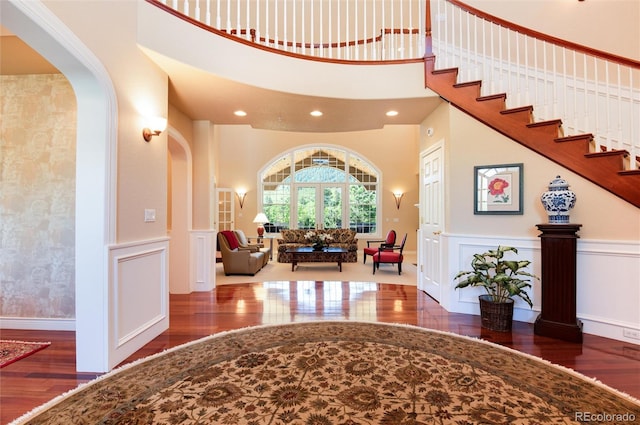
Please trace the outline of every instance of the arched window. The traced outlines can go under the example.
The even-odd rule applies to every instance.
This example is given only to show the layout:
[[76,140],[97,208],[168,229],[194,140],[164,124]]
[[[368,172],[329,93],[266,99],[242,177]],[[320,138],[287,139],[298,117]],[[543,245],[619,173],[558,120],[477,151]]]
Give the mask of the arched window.
[[265,227],[268,232],[278,232],[282,229],[291,228],[303,229],[318,228],[349,228],[366,235],[377,235],[379,228],[379,194],[380,174],[373,165],[356,153],[332,146],[314,146],[298,148],[284,154],[265,166],[259,174],[262,208],[269,220]]

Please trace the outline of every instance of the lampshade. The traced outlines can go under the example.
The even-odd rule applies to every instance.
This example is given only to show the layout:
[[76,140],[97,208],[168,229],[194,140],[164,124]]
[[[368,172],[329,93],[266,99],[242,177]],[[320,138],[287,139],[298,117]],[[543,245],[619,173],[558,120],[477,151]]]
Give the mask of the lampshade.
[[253,221],[254,223],[258,223],[263,224],[269,222],[269,220],[263,212],[261,212],[257,214]]

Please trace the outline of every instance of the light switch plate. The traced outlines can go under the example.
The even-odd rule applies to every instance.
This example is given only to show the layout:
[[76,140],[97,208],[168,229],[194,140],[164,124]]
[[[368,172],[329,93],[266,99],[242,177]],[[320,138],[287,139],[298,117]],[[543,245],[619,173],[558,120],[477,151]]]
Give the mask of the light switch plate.
[[144,212],[144,221],[147,222],[155,222],[156,220],[156,210],[154,209],[145,209]]

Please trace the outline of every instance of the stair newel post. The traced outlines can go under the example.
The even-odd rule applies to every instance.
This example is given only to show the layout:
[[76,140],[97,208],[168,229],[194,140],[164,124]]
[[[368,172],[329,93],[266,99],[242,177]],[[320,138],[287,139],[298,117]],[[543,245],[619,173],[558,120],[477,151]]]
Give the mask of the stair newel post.
[[535,225],[540,229],[542,270],[541,274],[542,294],[541,312],[535,322],[534,327],[534,334],[551,337],[571,342],[582,343],[582,322],[576,317],[576,280],[577,232],[580,228],[581,224],[557,224],[552,223]]

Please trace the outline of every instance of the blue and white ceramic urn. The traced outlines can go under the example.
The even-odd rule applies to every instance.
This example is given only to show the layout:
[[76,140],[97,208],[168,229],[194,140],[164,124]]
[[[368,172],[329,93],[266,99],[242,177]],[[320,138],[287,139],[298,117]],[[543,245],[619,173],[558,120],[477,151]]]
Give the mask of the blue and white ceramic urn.
[[569,184],[558,175],[557,177],[550,182],[548,191],[544,192],[541,197],[541,201],[549,217],[549,223],[564,224],[569,222],[569,212],[575,205],[577,199],[575,193],[569,189]]

